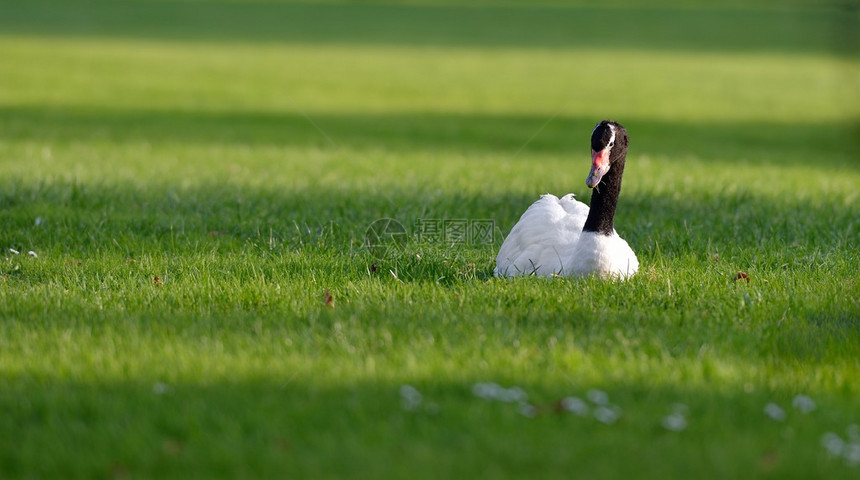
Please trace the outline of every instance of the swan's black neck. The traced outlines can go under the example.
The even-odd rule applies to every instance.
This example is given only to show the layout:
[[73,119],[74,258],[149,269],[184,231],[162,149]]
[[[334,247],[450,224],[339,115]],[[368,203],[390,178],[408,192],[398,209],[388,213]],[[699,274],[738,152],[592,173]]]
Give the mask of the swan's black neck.
[[608,236],[614,233],[614,217],[621,188],[621,182],[626,158],[623,156],[612,164],[609,170],[603,177],[600,183],[593,189],[589,214],[583,228],[583,232],[595,232]]

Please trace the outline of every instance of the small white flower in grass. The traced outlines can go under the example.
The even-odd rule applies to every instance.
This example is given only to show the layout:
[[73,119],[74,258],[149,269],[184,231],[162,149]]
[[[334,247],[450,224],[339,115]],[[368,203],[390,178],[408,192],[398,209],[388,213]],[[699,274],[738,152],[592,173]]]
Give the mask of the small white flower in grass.
[[860,432],[856,432],[856,425],[851,424],[848,428],[849,432],[849,440],[845,441],[838,435],[832,432],[827,432],[822,436],[821,441],[822,445],[831,457],[842,457],[847,465],[853,467],[860,465],[860,440],[855,438],[851,440],[851,434],[860,435]]
[[603,391],[596,389],[592,389],[587,392],[587,398],[592,402],[597,405],[605,405],[609,402],[609,397],[607,393]]
[[843,457],[847,465],[852,467],[860,465],[860,443],[855,442],[845,446],[843,454]]
[[497,399],[503,389],[500,385],[493,383],[482,383],[480,382],[473,385],[472,391],[475,396],[482,398],[486,400],[492,400]]
[[32,251],[28,251],[28,255],[29,255],[35,258],[38,258],[38,254],[34,251],[30,250]]
[[487,393],[486,384],[482,382],[474,383],[471,390],[474,396],[484,398]]
[[822,436],[821,441],[822,446],[826,449],[831,456],[841,456],[845,446],[845,442],[836,434],[832,432],[827,432]]
[[764,412],[767,416],[773,420],[777,421],[781,421],[785,420],[786,416],[786,412],[778,405],[774,403],[769,403],[764,407]]
[[412,411],[418,408],[422,402],[422,395],[418,390],[410,385],[402,385],[399,390],[401,398],[401,405],[405,410]]
[[529,418],[534,418],[539,412],[535,406],[530,404],[525,403],[520,406],[519,411],[520,414]]
[[168,385],[162,382],[157,382],[153,384],[152,389],[153,393],[157,395],[163,395],[167,393],[168,389]]
[[616,422],[621,415],[621,409],[616,406],[598,406],[594,411],[594,417],[600,422],[605,424],[610,425]]
[[662,422],[662,426],[667,430],[675,432],[679,432],[684,430],[687,426],[687,421],[684,415],[680,413],[676,412],[663,418]]
[[587,403],[581,399],[574,396],[564,398],[561,402],[561,405],[564,410],[568,411],[580,416],[586,416],[589,412],[589,407]]
[[502,389],[499,393],[498,399],[504,402],[511,403],[522,403],[526,401],[528,397],[525,391],[520,388],[515,386],[507,389]]
[[808,396],[801,394],[795,396],[792,402],[793,407],[801,412],[805,414],[815,410],[817,404]]
[[474,395],[489,401],[494,400],[509,403],[525,403],[528,397],[525,391],[519,387],[515,386],[509,388],[505,388],[495,383],[477,383],[472,386],[472,391]]
[[17,255],[21,253],[13,248],[9,248],[9,251],[15,255]]
[[43,221],[42,217],[36,217],[35,222],[34,222],[37,227],[41,226],[43,222]]

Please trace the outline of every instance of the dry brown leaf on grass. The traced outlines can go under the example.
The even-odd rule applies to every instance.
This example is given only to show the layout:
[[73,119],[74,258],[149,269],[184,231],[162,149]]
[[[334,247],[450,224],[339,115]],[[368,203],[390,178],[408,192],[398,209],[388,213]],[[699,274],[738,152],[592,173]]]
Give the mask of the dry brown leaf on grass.
[[164,282],[158,276],[154,276],[153,279],[153,284],[157,286],[160,286],[164,284]]
[[117,479],[121,479],[130,478],[130,472],[128,466],[120,462],[116,462],[110,466],[110,470],[111,478]]
[[773,450],[769,450],[762,455],[759,460],[758,465],[759,471],[767,473],[771,471],[778,465],[780,461],[780,457],[777,451]]
[[740,280],[744,280],[747,282],[745,283],[750,283],[750,279],[747,273],[740,271],[739,270],[736,276],[736,281]]
[[334,303],[333,298],[329,290],[330,289],[326,289],[324,293],[324,302],[327,307],[333,307]]
[[162,441],[162,449],[165,454],[173,456],[173,455],[177,455],[182,452],[183,447],[181,443],[175,439],[169,438]]
[[567,412],[567,410],[564,406],[564,398],[561,398],[554,402],[552,406],[552,411],[557,414],[562,414]]

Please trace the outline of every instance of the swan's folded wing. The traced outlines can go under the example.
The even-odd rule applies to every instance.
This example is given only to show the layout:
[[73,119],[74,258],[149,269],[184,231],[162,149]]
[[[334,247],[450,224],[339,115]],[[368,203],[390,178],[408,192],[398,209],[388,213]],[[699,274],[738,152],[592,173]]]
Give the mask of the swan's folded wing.
[[550,276],[554,274],[565,274],[563,266],[569,262],[567,258],[572,252],[580,234],[588,213],[588,206],[575,200],[571,193],[560,199],[550,194],[545,194],[528,208],[506,238],[498,254],[495,275],[506,277],[529,275]]

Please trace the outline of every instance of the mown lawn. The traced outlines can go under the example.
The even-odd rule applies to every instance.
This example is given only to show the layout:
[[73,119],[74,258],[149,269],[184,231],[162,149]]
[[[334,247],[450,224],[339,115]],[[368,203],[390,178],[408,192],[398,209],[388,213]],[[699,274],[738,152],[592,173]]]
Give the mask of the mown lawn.
[[[334,478],[855,478],[860,472],[860,110],[855,15],[818,2],[743,2],[705,8],[680,0],[649,7],[626,1],[496,5],[481,2],[295,3],[276,1],[1,1],[0,6],[0,478]],[[540,193],[574,193],[587,202],[588,135],[601,118],[616,118],[630,130],[631,145],[616,226],[640,257],[641,272],[628,283],[528,278],[508,282],[492,278],[495,252],[518,216]],[[366,229],[378,218],[395,218],[409,233],[406,241],[381,253],[366,246]],[[430,236],[427,225],[458,226],[492,225],[492,235],[458,242]],[[560,400],[574,396],[585,402],[585,413],[560,410]]]

